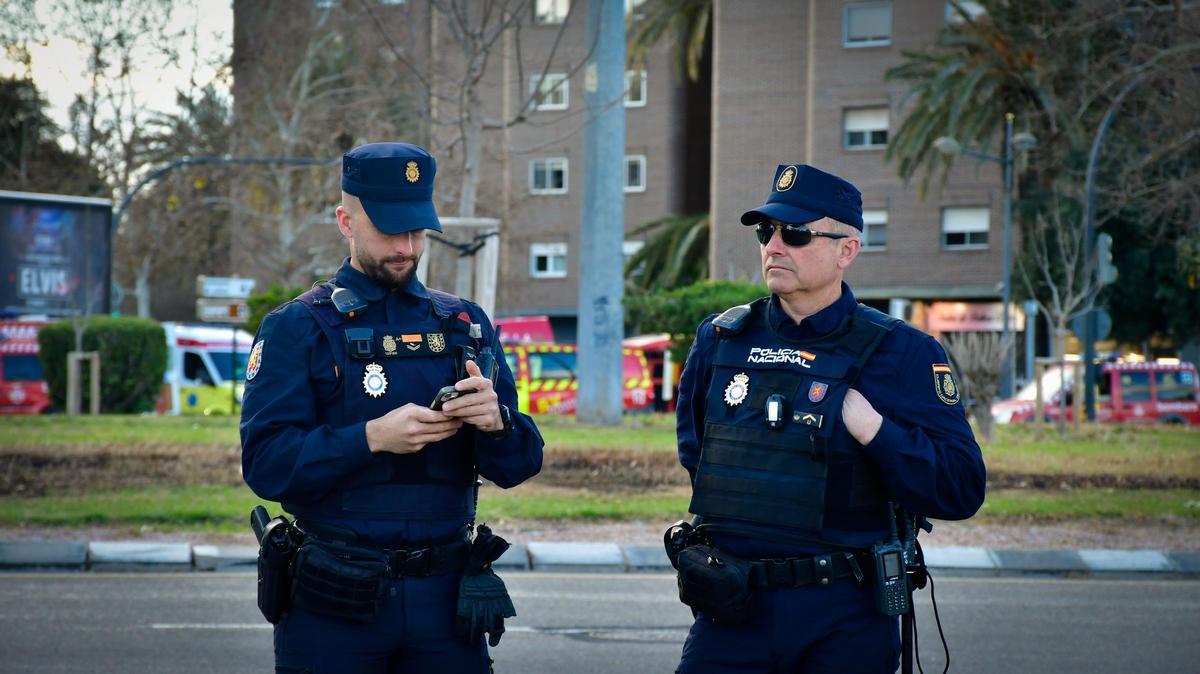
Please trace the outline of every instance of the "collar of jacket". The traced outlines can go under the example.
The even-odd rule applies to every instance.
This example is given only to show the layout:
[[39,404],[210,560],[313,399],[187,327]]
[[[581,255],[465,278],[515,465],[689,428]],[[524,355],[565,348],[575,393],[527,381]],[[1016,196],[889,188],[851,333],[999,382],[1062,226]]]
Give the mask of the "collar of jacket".
[[[335,276],[338,285],[352,290],[366,301],[371,302],[379,301],[387,295],[388,291],[351,265],[349,256],[343,261]],[[403,294],[425,299],[429,299],[429,293],[425,287],[414,274],[405,285],[392,291],[398,294]]]
[[842,293],[838,300],[797,324],[783,311],[778,295],[772,295],[769,308],[769,318],[771,326],[775,333],[787,339],[800,340],[809,339],[827,334],[838,328],[845,317],[856,309],[857,301],[848,285],[842,282]]

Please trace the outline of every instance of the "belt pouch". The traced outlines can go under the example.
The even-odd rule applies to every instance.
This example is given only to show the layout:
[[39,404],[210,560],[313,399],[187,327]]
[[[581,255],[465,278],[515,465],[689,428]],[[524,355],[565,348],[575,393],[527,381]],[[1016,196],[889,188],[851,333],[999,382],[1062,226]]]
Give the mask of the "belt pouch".
[[331,544],[310,540],[299,548],[293,567],[292,601],[294,606],[319,614],[355,622],[368,623],[376,619],[390,577],[386,555],[381,551],[351,546]]
[[751,566],[748,561],[723,552],[712,546],[700,544],[687,547],[680,551],[677,558],[677,578],[680,600],[694,610],[719,623],[729,625],[741,625],[750,619],[753,600],[753,593],[750,582]]

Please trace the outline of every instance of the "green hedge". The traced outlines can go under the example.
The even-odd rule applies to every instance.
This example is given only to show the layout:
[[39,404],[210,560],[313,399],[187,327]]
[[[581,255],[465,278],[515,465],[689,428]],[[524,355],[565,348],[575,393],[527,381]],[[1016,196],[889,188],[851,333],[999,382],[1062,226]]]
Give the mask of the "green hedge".
[[746,303],[769,294],[765,285],[754,284],[743,280],[706,280],[672,290],[627,294],[624,301],[626,321],[634,326],[637,333],[670,333],[672,337],[672,357],[679,363],[683,362],[694,339],[696,329],[702,320],[710,315],[740,304]]
[[[155,321],[131,317],[90,316],[87,320],[82,342],[83,351],[99,351],[101,376],[100,389],[102,411],[106,413],[138,413],[152,410],[160,393],[167,364],[167,345],[164,329]],[[63,320],[43,327],[39,332],[40,358],[54,409],[65,410],[67,381],[67,353],[75,349],[75,331],[72,320]],[[90,369],[85,362],[83,369],[83,408],[90,406]]]
[[247,301],[250,313],[247,323],[242,327],[247,331],[256,335],[263,319],[276,308],[290,301],[309,289],[301,287],[286,287],[279,284],[273,284],[266,292],[259,294],[252,294]]

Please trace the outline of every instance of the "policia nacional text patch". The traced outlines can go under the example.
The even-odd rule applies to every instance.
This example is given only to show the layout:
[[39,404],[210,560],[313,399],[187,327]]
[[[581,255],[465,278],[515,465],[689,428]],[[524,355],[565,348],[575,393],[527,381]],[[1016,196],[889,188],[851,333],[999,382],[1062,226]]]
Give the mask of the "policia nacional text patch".
[[935,364],[932,365],[935,392],[940,400],[944,403],[952,406],[957,404],[960,399],[960,390],[953,379],[950,366],[947,364]]

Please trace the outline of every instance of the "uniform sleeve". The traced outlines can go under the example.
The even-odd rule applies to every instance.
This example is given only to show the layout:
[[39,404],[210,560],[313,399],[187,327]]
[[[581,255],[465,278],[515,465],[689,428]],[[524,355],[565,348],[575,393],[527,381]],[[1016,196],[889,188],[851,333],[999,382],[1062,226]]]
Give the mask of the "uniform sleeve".
[[931,337],[925,336],[911,347],[902,364],[899,381],[905,383],[904,394],[896,396],[892,418],[885,415],[877,436],[863,449],[881,466],[884,479],[894,497],[909,511],[937,519],[956,520],[969,518],[980,508],[984,500],[986,475],[982,454],[967,420],[961,400],[948,405],[936,394],[933,366],[949,363],[941,346]]
[[711,324],[715,314],[701,323],[684,364],[680,380],[676,411],[676,424],[679,460],[688,471],[693,481],[699,462],[702,443],[707,402],[707,392],[710,385],[711,364],[716,343],[715,330]]
[[[260,498],[276,501],[286,499],[303,500],[330,490],[341,480],[369,465],[373,457],[367,446],[364,421],[338,428],[318,424],[318,394],[312,371],[318,349],[327,349],[324,336],[304,305],[293,303],[265,317],[254,342],[260,350],[258,368],[247,375],[241,422],[243,478]],[[327,364],[332,370],[332,357]]]
[[[495,384],[498,402],[509,409],[513,425],[512,431],[507,437],[497,440],[481,432],[476,432],[476,464],[481,475],[502,488],[511,488],[537,474],[542,466],[544,440],[531,417],[520,413],[513,374],[509,368],[501,345],[496,344],[499,350],[495,358],[499,371]],[[494,330],[481,310],[471,304],[474,311],[487,328],[486,337],[495,342]]]

